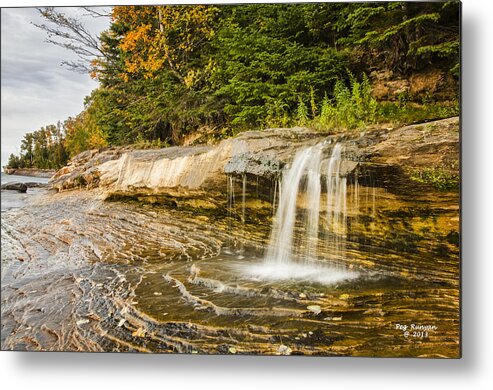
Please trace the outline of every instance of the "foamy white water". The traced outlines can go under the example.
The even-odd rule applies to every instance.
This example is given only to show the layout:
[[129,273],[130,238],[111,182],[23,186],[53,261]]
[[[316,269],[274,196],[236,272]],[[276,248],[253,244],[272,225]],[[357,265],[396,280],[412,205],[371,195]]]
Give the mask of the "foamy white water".
[[325,266],[311,262],[296,263],[294,262],[280,265],[273,262],[264,262],[251,265],[246,265],[241,267],[242,274],[246,275],[254,280],[265,280],[272,281],[287,280],[309,282],[313,282],[327,285],[349,280],[356,279],[360,275],[356,272],[351,272],[340,268]]

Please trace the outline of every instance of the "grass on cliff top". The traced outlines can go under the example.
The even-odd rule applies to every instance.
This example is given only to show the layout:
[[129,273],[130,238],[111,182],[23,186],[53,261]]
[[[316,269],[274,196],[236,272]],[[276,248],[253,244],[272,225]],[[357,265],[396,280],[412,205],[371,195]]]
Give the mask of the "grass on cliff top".
[[[375,102],[370,105],[370,109],[347,105],[343,109],[333,107],[322,110],[321,114],[311,118],[304,115],[304,107],[297,112],[302,114],[295,118],[285,117],[278,119],[267,121],[262,128],[289,128],[297,126],[310,128],[325,134],[332,134],[364,130],[389,126],[394,128],[448,118],[459,115],[459,105],[455,102],[437,102],[422,104],[417,103],[381,102]],[[222,140],[236,136],[242,132],[252,130],[248,128],[222,128],[215,132],[196,136],[194,141],[188,145],[209,144],[214,144]],[[142,149],[159,148],[169,146],[160,144],[139,143],[134,146]]]
[[430,121],[433,120],[445,119],[459,115],[459,106],[457,102],[427,103],[425,104],[409,103],[402,105],[395,103],[386,102],[381,104],[381,118],[397,126],[402,126]]
[[[371,86],[367,78],[363,77],[361,83],[352,77],[350,87],[337,81],[334,92],[334,98],[330,100],[325,96],[320,107],[316,107],[313,99],[310,100],[310,109],[300,100],[296,118],[299,125],[306,125],[322,131],[348,131],[362,129],[372,125],[385,124],[391,124],[395,127],[452,117],[459,115],[459,107],[458,100],[447,102],[438,102],[429,97],[424,97],[417,103],[416,98],[407,93],[401,93],[396,101],[379,102],[373,97]],[[311,121],[307,113],[312,112]]]
[[[459,107],[458,100],[439,102],[428,96],[418,99],[408,93],[403,93],[399,95],[396,101],[389,101],[379,102],[373,96],[371,87],[368,78],[364,76],[362,80],[358,81],[352,76],[349,87],[341,81],[336,82],[333,99],[329,99],[326,94],[320,105],[316,103],[313,90],[307,102],[300,98],[294,116],[289,116],[281,110],[271,109],[265,121],[265,126],[270,128],[300,126],[312,128],[321,132],[335,133],[365,129],[371,126],[390,125],[396,127],[452,117],[459,115]],[[223,132],[226,139],[231,133]]]

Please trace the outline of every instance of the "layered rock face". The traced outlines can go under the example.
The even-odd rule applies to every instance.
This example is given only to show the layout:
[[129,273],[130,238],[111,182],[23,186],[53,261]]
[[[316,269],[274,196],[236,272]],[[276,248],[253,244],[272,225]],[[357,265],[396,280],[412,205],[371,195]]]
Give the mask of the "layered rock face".
[[[458,174],[459,134],[459,121],[457,117],[438,121],[395,129],[379,129],[335,135],[328,135],[305,128],[277,129],[245,132],[234,138],[225,140],[214,146],[173,147],[157,150],[133,150],[126,148],[113,148],[99,152],[95,150],[85,152],[75,157],[68,166],[57,172],[51,180],[52,187],[59,191],[99,187],[109,194],[169,194],[174,195],[214,189],[224,191],[227,175],[246,175],[248,181],[257,180],[271,181],[278,177],[284,166],[291,162],[297,150],[322,142],[328,145],[338,142],[344,143],[345,159],[341,168],[345,175],[358,174],[361,181],[370,180],[379,187],[407,181],[414,171],[432,167],[451,174]],[[328,156],[321,164],[327,164]]]
[[277,176],[282,168],[292,157],[297,149],[320,142],[325,138],[319,134],[304,128],[293,128],[246,132],[237,137],[225,140],[214,146],[173,147],[157,150],[144,150],[110,149],[102,152],[92,151],[85,152],[75,157],[68,166],[60,170],[51,181],[52,186],[59,191],[87,187],[91,188],[100,187],[112,192],[125,193],[140,192],[152,194],[159,194],[174,188],[180,188],[184,191],[191,191],[213,187],[225,184],[227,174],[249,174],[267,178]]

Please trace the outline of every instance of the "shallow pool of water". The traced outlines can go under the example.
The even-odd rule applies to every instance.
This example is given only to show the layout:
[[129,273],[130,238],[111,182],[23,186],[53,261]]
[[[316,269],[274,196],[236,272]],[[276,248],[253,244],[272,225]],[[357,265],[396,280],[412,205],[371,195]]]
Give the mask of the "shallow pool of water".
[[[2,214],[2,345],[3,349],[216,353],[332,355],[343,356],[431,356],[454,357],[458,356],[459,326],[458,258],[455,254],[434,252],[420,246],[433,241],[428,225],[423,241],[419,241],[415,251],[389,248],[374,236],[363,242],[349,236],[346,245],[347,259],[322,258],[316,263],[299,262],[283,268],[263,264],[269,234],[249,236],[249,230],[258,231],[258,227],[236,225],[240,244],[230,247],[229,222],[221,218],[213,219],[150,205],[110,203],[97,199],[94,194],[78,192],[41,197],[27,206]],[[420,336],[406,335],[398,325],[433,325],[437,329]],[[396,206],[396,199],[383,193],[380,202],[384,211]],[[369,232],[381,230],[377,225],[364,225],[360,217],[360,225]],[[435,215],[429,226],[442,226],[443,222]],[[388,223],[388,216],[381,212],[382,218],[371,223]],[[408,207],[401,199],[399,207]]]

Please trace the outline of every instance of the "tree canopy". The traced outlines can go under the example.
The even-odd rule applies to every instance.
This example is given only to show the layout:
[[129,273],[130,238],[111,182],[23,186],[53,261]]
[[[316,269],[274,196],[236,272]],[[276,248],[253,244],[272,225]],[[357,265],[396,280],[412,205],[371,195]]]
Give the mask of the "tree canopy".
[[[459,67],[459,2],[412,2],[209,5],[150,6],[114,6],[110,13],[110,27],[98,37],[93,37],[80,22],[49,8],[39,10],[48,23],[41,26],[53,42],[75,52],[82,61],[68,64],[74,69],[86,71],[99,81],[99,85],[86,100],[84,112],[64,123],[63,149],[71,155],[88,148],[127,144],[144,141],[160,146],[181,144],[189,133],[201,132],[223,137],[245,128],[272,126],[287,126],[317,119],[320,126],[356,126],[378,120],[379,113],[377,103],[371,94],[371,81],[367,77],[371,72],[385,70],[402,77],[430,68],[437,68],[458,77]],[[33,164],[30,148],[23,148],[24,163]],[[102,16],[97,10],[91,9],[96,16]]]

